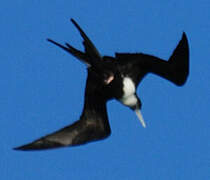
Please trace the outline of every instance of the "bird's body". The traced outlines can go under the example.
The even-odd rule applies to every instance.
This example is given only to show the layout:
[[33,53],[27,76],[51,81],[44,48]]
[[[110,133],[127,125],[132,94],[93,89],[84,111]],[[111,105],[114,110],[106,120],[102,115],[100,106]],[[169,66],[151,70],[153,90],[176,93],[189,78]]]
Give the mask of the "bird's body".
[[135,104],[137,104],[136,92],[136,88],[134,83],[131,78],[127,77],[122,77],[122,82],[123,86],[122,88],[123,94],[121,98],[119,99],[122,103],[123,104],[130,107],[135,106]]
[[107,101],[114,98],[134,111],[145,128],[146,126],[141,113],[142,104],[136,93],[136,89],[141,81],[148,73],[152,73],[166,79],[179,86],[183,85],[186,81],[189,73],[189,49],[186,35],[183,33],[182,38],[173,52],[168,61],[163,60],[154,56],[141,53],[116,53],[115,57],[105,56],[101,56],[100,54],[93,44],[77,23],[71,18],[72,23],[76,26],[84,40],[83,44],[85,48],[85,52],[81,52],[73,47],[68,43],[64,46],[50,39],[47,40],[60,47],[82,61],[87,65],[88,75],[85,92],[85,100],[82,114],[79,120],[72,124],[56,132],[43,137],[29,144],[16,148],[18,150],[32,150],[45,149],[66,146],[71,146],[84,144],[93,141],[103,139],[110,135],[111,131],[108,120],[106,105]]

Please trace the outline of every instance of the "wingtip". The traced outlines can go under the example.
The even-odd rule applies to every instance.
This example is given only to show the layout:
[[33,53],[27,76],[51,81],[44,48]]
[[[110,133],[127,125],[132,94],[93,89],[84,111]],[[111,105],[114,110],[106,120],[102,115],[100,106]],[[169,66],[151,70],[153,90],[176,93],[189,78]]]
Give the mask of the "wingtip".
[[66,146],[58,142],[50,141],[44,138],[41,139],[39,139],[27,144],[13,148],[13,150],[22,151],[30,151],[43,150],[57,148],[64,146]]
[[25,145],[21,146],[13,148],[13,150],[18,151],[25,151],[34,150],[30,148],[29,149],[29,145]]
[[187,36],[185,32],[183,30],[182,36],[182,40],[187,40]]
[[181,48],[186,50],[185,53],[188,54],[189,54],[189,45],[187,36],[185,32],[183,31],[181,40],[180,41],[178,45],[180,48],[181,46]]
[[13,150],[20,151],[30,151],[39,149],[41,149],[36,147],[38,147],[36,143],[32,142],[32,143],[27,144],[13,148]]
[[172,76],[174,77],[171,76],[173,82],[178,86],[182,86],[186,83],[189,73],[189,45],[186,33],[183,31],[181,40],[178,43],[178,44],[172,54],[170,58],[169,57],[169,62],[172,64],[174,64],[174,69],[176,69],[176,75]]
[[16,147],[11,149],[16,150],[17,150],[17,151],[22,149],[18,148],[20,147]]

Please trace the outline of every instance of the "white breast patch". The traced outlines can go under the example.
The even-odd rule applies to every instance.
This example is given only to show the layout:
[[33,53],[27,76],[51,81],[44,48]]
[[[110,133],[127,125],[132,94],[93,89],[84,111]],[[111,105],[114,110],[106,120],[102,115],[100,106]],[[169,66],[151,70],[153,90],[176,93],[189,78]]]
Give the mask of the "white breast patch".
[[126,97],[134,94],[135,92],[135,86],[133,82],[129,77],[125,77],[123,80],[123,87],[124,97]]
[[135,86],[133,82],[129,77],[125,77],[123,80],[123,96],[120,100],[124,105],[128,106],[132,106],[136,104],[137,103],[137,99],[135,95],[134,96],[135,90],[136,92]]

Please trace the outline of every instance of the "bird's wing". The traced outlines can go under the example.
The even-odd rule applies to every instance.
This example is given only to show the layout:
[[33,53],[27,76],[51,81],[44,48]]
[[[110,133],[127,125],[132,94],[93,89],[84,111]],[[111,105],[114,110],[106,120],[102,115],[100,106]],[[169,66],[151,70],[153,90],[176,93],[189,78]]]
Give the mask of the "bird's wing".
[[116,59],[117,59],[119,63],[119,67],[120,67],[126,71],[130,77],[132,77],[136,84],[137,85],[147,73],[153,73],[162,77],[170,81],[179,86],[183,85],[185,83],[189,73],[189,50],[188,41],[185,33],[183,33],[182,38],[173,52],[171,56],[168,61],[163,60],[154,56],[144,54],[140,53],[135,54],[123,53],[116,53]]
[[53,133],[40,138],[28,144],[19,147],[13,148],[16,150],[38,150],[54,148],[66,146],[72,146],[81,145],[90,142],[103,139],[109,136],[111,132],[108,120],[107,114],[106,103],[107,99],[100,93],[103,91],[102,87],[101,82],[96,79],[94,74],[89,70],[88,76],[85,93],[85,99],[84,108],[81,116],[79,120],[72,124],[64,128]]

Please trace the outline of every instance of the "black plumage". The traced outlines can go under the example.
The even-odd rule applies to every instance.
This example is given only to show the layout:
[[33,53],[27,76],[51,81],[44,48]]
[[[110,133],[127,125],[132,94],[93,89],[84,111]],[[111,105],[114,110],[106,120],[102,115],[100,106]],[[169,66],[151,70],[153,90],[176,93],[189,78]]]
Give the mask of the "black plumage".
[[189,50],[187,38],[185,33],[183,33],[182,38],[173,52],[168,61],[163,60],[154,56],[141,53],[137,53],[133,54],[129,53],[116,53],[115,57],[105,56],[101,56],[98,51],[90,40],[77,23],[72,18],[71,20],[78,30],[83,38],[83,44],[85,48],[84,52],[77,50],[68,43],[64,46],[50,39],[48,41],[62,48],[86,64],[88,71],[88,76],[86,84],[84,108],[80,119],[71,125],[51,134],[34,141],[34,142],[15,148],[17,150],[33,150],[46,149],[67,146],[72,146],[84,144],[93,141],[103,139],[109,136],[111,132],[108,120],[106,105],[107,101],[114,98],[118,100],[123,104],[135,111],[143,126],[146,127],[146,125],[140,111],[142,104],[136,93],[136,88],[147,73],[153,73],[161,77],[166,79],[179,86],[183,85],[186,81],[189,73]]
[[103,139],[110,135],[111,130],[109,124],[107,114],[106,104],[107,100],[99,89],[102,90],[103,86],[95,77],[94,73],[91,72],[91,70],[88,70],[88,74],[85,92],[85,97],[84,108],[81,116],[79,121],[77,121],[71,125],[51,134],[37,140],[29,144],[20,147],[14,148],[17,150],[34,150],[54,148],[58,147],[79,145],[92,141]]

